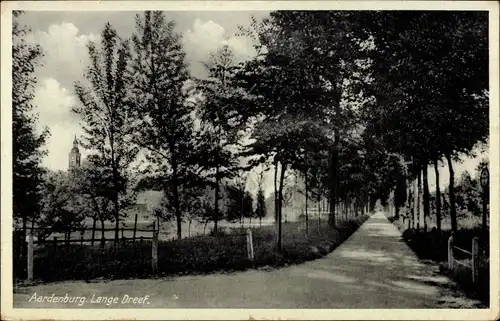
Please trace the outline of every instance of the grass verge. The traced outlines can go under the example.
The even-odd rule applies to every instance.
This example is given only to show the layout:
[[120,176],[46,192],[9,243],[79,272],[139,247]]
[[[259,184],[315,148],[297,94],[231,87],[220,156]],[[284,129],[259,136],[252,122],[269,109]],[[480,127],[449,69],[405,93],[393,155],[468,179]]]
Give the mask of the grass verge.
[[160,241],[158,247],[158,272],[153,274],[151,267],[151,242],[120,243],[115,250],[110,244],[103,249],[86,245],[61,245],[56,247],[52,245],[40,246],[35,250],[34,265],[34,276],[36,281],[41,282],[72,280],[143,278],[171,275],[202,274],[214,272],[228,272],[263,267],[279,267],[303,262],[322,257],[333,250],[355,232],[369,216],[363,215],[347,221],[339,222],[334,229],[323,222],[318,226],[318,222],[310,222],[308,235],[306,236],[304,222],[291,222],[283,224],[283,250],[280,254],[275,248],[275,237],[274,228],[270,226],[253,229],[254,261],[247,259],[246,240],[243,231],[215,237],[206,235],[169,241]]
[[[484,305],[489,305],[489,270],[489,240],[484,241],[487,246],[483,247],[484,253],[481,257],[479,265],[479,280],[478,284],[472,284],[472,273],[470,268],[459,265],[452,272],[447,268],[448,252],[448,240],[451,234],[451,230],[446,230],[439,232],[435,229],[426,231],[409,228],[400,220],[396,220],[392,217],[388,219],[402,232],[404,241],[416,254],[420,259],[427,260],[431,260],[439,264],[441,273],[455,280],[459,287],[465,292],[468,297],[482,301]],[[474,227],[459,229],[454,235],[454,245],[470,252],[472,245],[472,239],[475,237],[481,237],[481,232],[480,228]],[[458,251],[454,251],[455,259],[470,265],[470,257]]]

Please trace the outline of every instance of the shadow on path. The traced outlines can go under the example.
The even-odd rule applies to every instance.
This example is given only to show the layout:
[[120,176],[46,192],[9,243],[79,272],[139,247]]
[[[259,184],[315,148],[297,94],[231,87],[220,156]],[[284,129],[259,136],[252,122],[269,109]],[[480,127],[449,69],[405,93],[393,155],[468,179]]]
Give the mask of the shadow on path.
[[[381,213],[376,213],[370,218],[348,239],[331,253],[323,258],[298,265],[270,271],[253,270],[231,274],[221,274],[179,277],[154,280],[120,280],[101,283],[68,282],[30,287],[14,295],[14,307],[59,307],[70,308],[79,306],[28,303],[29,298],[35,291],[44,295],[63,295],[67,293],[75,295],[85,295],[90,298],[92,294],[102,296],[116,296],[121,299],[124,295],[135,296],[150,295],[149,304],[108,306],[112,308],[307,308],[474,308],[480,307],[480,302],[467,299],[447,277],[438,274],[438,265],[421,262],[401,238],[401,232]],[[92,308],[109,307],[86,304],[78,308]]]

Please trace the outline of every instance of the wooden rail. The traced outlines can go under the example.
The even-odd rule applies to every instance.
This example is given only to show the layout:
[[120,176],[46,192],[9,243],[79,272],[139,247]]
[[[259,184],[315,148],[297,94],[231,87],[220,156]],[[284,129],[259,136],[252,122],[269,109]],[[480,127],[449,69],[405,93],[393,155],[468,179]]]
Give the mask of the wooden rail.
[[467,254],[471,256],[473,255],[472,253],[464,249],[460,248],[456,246],[453,246],[453,249],[455,249]]
[[[48,239],[43,240],[33,241],[33,244],[43,244],[64,243],[93,243],[91,242],[98,243],[102,241],[102,239],[100,238],[95,238],[94,240],[90,239],[71,239],[67,240],[63,239],[59,239],[55,236],[52,240]],[[122,241],[127,241],[132,240],[135,238],[131,237],[121,237],[117,240]],[[141,239],[146,240],[150,240],[154,238],[152,237],[147,236],[145,237],[138,237]],[[105,242],[112,242],[116,239],[104,238]]]
[[[472,239],[472,252],[463,249],[453,245],[454,243],[453,233],[448,240],[448,267],[450,271],[454,271],[455,264],[467,267],[471,269],[473,283],[476,284],[479,282],[479,240],[477,236]],[[454,254],[454,250],[458,250],[466,254],[471,256],[471,265],[467,264],[455,259]]]
[[[33,234],[30,233],[26,240],[28,248],[27,263],[27,273],[28,271],[27,280],[29,284],[33,281],[34,271],[33,267],[34,259],[33,250],[34,252],[34,244],[43,244],[57,246],[58,243],[63,243],[67,244],[72,243],[79,243],[83,246],[83,243],[91,243],[93,247],[93,242],[102,242],[103,239],[83,239],[83,233],[81,239],[58,239],[55,236],[53,240],[49,240],[33,241]],[[138,241],[142,243],[143,240],[152,240],[151,245],[151,264],[153,272],[158,272],[158,239],[159,231],[155,229],[155,225],[153,225],[153,237],[146,237],[140,236]],[[249,260],[254,261],[254,251],[252,231],[249,227],[245,233],[238,233],[227,235],[233,237],[246,237],[246,251]],[[137,239],[135,235],[131,238],[123,237],[117,240],[122,242],[130,240],[134,241]],[[111,239],[104,239],[104,241],[115,241],[114,237]]]

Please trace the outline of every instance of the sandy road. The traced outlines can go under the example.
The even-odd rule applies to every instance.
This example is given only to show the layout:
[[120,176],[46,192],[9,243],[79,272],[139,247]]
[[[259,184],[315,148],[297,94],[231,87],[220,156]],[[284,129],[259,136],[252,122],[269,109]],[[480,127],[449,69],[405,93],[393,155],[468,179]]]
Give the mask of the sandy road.
[[[453,282],[438,273],[438,265],[421,262],[401,239],[401,232],[381,213],[375,213],[344,243],[324,258],[298,265],[274,270],[252,270],[236,273],[140,280],[119,280],[107,282],[64,282],[17,288],[14,295],[14,308],[46,307],[51,308],[254,308],[470,308],[479,307],[479,302],[467,299],[464,294],[455,289]],[[28,302],[34,295],[41,296],[74,296],[85,297],[84,303],[80,305],[76,299],[73,303]],[[147,297],[142,303],[124,302],[124,298],[143,298]],[[110,297],[117,302],[106,305]],[[95,303],[98,297],[102,298],[100,303]]]

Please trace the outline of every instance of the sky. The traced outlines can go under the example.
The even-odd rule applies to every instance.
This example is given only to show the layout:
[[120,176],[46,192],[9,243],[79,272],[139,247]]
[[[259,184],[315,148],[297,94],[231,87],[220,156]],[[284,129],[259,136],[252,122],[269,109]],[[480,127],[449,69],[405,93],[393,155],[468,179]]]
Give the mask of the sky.
[[[44,52],[42,60],[43,66],[36,71],[37,80],[34,102],[39,114],[39,128],[48,127],[51,134],[46,146],[48,154],[43,161],[43,165],[53,170],[66,170],[68,166],[68,156],[74,137],[83,134],[79,125],[79,119],[70,110],[78,103],[74,91],[74,82],[83,80],[83,72],[88,63],[88,56],[86,45],[89,41],[99,41],[99,35],[107,21],[116,29],[119,36],[126,38],[130,37],[134,30],[134,16],[139,12],[125,11],[94,12],[28,11],[20,19],[21,23],[29,26],[33,32],[27,37],[29,41],[40,44]],[[202,61],[206,60],[209,54],[226,42],[238,56],[250,57],[254,54],[250,41],[244,38],[235,36],[239,25],[248,26],[251,16],[261,19],[267,17],[269,12],[261,11],[170,11],[166,13],[167,19],[176,21],[176,31],[183,35],[183,43],[187,61],[192,75],[198,77],[203,75]],[[480,160],[488,155],[484,152],[478,151],[476,158],[464,158],[462,162],[454,164],[457,178],[465,169],[472,173]],[[440,173],[440,184],[443,189],[448,184],[449,176],[447,167],[441,166]],[[266,195],[269,195],[273,189],[272,182],[272,174],[268,173],[265,182]],[[429,167],[430,190],[434,190],[434,169]],[[250,179],[249,188],[256,190],[256,177]],[[87,153],[81,148],[83,158]]]

